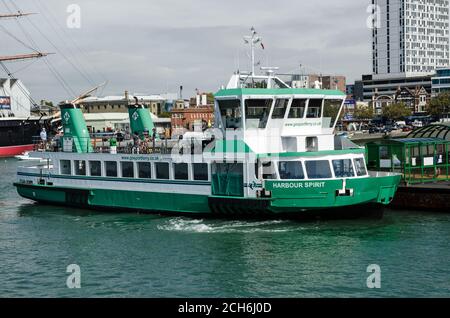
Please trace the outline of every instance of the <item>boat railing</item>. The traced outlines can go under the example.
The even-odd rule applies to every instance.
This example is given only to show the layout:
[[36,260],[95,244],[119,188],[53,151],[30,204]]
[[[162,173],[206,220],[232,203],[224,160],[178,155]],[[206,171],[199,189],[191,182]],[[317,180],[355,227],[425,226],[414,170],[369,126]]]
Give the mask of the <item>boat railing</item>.
[[132,140],[119,139],[112,137],[103,137],[99,138],[95,137],[78,138],[65,138],[61,136],[56,136],[47,141],[43,141],[40,137],[33,138],[34,150],[36,152],[57,152],[90,153],[119,154],[170,154],[176,141],[168,140],[167,139],[154,141],[146,140],[139,140],[137,143]]

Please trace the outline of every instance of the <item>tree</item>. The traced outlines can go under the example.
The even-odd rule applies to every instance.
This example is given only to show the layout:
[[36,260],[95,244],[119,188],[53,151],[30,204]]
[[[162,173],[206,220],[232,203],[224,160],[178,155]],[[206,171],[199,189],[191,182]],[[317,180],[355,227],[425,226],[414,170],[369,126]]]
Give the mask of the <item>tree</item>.
[[383,111],[382,110],[383,117],[394,120],[398,120],[411,115],[412,114],[411,110],[406,104],[402,103],[395,103],[384,106]]
[[362,120],[363,119],[372,119],[374,116],[374,111],[372,107],[356,107],[354,113],[354,118]]
[[431,99],[430,103],[428,107],[428,111],[431,115],[436,116],[441,116],[450,112],[450,93],[446,92],[440,94],[436,97]]

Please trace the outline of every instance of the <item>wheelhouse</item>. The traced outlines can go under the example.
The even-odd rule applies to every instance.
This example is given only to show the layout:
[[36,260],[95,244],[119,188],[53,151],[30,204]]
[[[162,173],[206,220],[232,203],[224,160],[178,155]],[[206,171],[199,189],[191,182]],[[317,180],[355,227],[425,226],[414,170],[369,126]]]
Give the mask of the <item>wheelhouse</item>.
[[[216,128],[221,129],[224,134],[231,133],[241,133],[241,137],[256,153],[299,152],[334,150],[334,131],[341,114],[345,96],[342,92],[316,89],[228,89],[220,91],[216,94]],[[262,143],[261,140],[268,140]]]

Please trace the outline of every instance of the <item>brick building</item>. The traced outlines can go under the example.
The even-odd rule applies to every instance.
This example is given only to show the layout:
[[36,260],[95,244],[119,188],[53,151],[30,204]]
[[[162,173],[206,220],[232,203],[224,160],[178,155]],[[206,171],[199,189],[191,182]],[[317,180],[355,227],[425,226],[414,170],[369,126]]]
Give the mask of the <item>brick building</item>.
[[181,109],[172,109],[171,115],[172,135],[181,135],[187,131],[194,131],[194,128],[197,127],[207,128],[212,126],[214,122],[214,108],[211,104],[207,106],[192,107]]

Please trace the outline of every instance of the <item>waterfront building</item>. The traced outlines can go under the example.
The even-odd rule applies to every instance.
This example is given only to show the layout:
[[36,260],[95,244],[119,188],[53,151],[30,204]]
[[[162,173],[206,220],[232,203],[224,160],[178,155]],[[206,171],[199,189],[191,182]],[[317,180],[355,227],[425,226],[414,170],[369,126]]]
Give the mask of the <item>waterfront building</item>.
[[23,83],[18,79],[10,79],[0,78],[0,118],[8,118],[13,117],[22,118],[26,118],[30,117],[31,109],[30,93]]
[[296,88],[317,88],[334,90],[338,90],[342,92],[346,93],[347,89],[346,84],[346,77],[339,75],[328,75],[311,74],[307,75],[292,75],[291,81],[289,82],[291,87]]
[[437,68],[448,67],[450,50],[449,43],[449,0],[371,0],[374,6],[376,22],[372,31],[373,57],[373,70],[374,78],[380,79],[432,75]]
[[428,75],[424,76],[409,77],[387,78],[381,79],[371,75],[363,75],[362,79],[363,85],[363,93],[364,101],[369,103],[375,110],[375,114],[381,114],[383,107],[398,101],[399,95],[405,95],[405,92],[414,93],[414,99],[418,98],[418,101],[408,104],[413,112],[423,112],[426,110],[426,106],[431,97],[431,76]]
[[383,107],[394,102],[402,101],[407,103],[413,112],[426,112],[426,106],[431,97],[432,89],[432,77],[437,69],[449,66],[449,56],[450,52],[449,39],[449,0],[373,0],[376,20],[372,33],[373,51],[372,61],[373,65],[373,75],[362,75],[363,89],[363,99],[374,107],[377,114],[381,113]]
[[444,92],[449,92],[450,90],[450,68],[444,68],[436,70],[436,74],[432,77],[432,96],[435,97]]
[[[127,105],[135,103],[134,96],[129,94],[127,91],[125,94],[120,96],[91,97],[83,99],[82,104],[85,113],[110,113],[108,112],[124,113],[128,113]],[[149,109],[154,115],[159,116],[166,112],[165,106],[166,100],[173,100],[173,96],[157,95],[135,95],[140,103]]]
[[187,131],[194,131],[196,127],[200,127],[202,129],[207,128],[212,126],[214,122],[214,105],[205,105],[207,106],[192,107],[181,109],[172,109],[171,115],[172,135],[181,135]]

